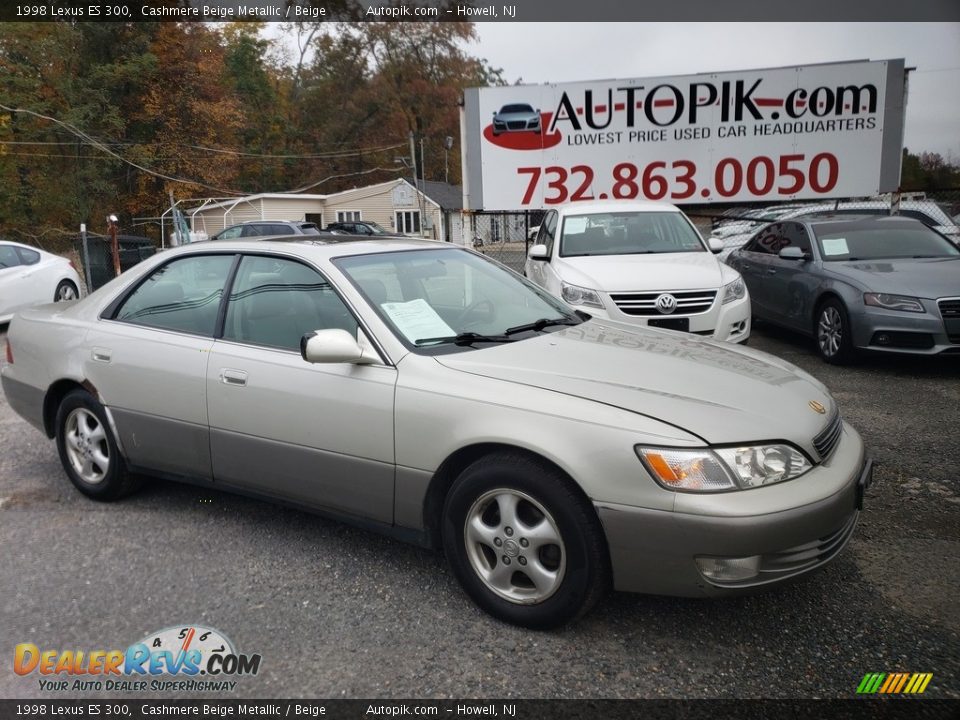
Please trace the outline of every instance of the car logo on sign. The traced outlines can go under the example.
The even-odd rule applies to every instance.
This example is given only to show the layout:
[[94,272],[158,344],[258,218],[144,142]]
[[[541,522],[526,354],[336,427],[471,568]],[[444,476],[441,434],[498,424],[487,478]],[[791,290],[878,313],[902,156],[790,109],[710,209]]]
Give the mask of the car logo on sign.
[[820,414],[826,414],[826,409],[824,405],[817,401],[814,400],[809,402],[809,407],[815,411]]
[[656,306],[661,314],[668,314],[672,313],[676,310],[677,304],[676,298],[672,295],[668,293],[664,293],[657,297],[656,302]]

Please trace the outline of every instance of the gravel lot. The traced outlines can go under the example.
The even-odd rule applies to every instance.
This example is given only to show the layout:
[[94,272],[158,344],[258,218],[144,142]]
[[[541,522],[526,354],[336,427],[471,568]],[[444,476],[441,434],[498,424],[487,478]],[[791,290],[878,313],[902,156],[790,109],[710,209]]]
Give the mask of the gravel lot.
[[0,404],[0,634],[0,697],[43,697],[35,675],[23,679],[10,672],[14,644],[30,641],[44,648],[122,649],[155,630],[179,624],[203,624],[222,630],[242,652],[263,654],[261,674],[241,681],[231,697],[496,698],[644,698],[851,697],[866,672],[933,672],[925,698],[960,698],[960,428],[960,360],[871,357],[852,369],[823,365],[806,339],[764,327],[756,330],[750,344],[795,363],[822,379],[837,397],[846,418],[862,433],[878,463],[858,532],[840,559],[809,581],[746,598],[707,601],[613,594],[586,620],[558,632],[532,632],[501,624],[480,613],[459,589],[440,556],[331,521],[234,496],[158,481],[119,504],[101,505],[85,499],[64,479],[53,443]]

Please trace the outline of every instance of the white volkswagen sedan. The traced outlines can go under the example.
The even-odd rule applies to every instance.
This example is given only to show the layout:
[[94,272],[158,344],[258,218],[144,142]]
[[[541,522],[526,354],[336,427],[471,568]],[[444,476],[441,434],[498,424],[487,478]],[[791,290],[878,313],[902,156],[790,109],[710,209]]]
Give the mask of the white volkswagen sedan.
[[719,262],[715,256],[724,246],[717,239],[706,243],[690,220],[674,205],[650,202],[599,202],[573,204],[547,212],[525,265],[525,275],[552,294],[595,317],[681,331],[742,344],[749,339],[751,314],[749,294],[739,272]]
[[11,322],[1,384],[11,408],[55,440],[66,477],[83,493],[96,500],[115,500],[132,491],[145,474],[277,500],[444,550],[456,577],[476,603],[500,619],[533,627],[551,627],[584,614],[607,589],[698,596],[730,594],[795,578],[833,561],[853,534],[872,468],[859,435],[844,420],[826,388],[805,372],[765,354],[691,335],[633,326],[579,313],[521,277],[473,251],[431,241],[297,236],[286,241],[222,241],[190,244],[147,259],[82,301],[23,310]]
[[7,323],[16,311],[22,308],[37,304],[78,299],[81,285],[78,273],[70,260],[26,245],[7,241],[0,241],[0,323]]

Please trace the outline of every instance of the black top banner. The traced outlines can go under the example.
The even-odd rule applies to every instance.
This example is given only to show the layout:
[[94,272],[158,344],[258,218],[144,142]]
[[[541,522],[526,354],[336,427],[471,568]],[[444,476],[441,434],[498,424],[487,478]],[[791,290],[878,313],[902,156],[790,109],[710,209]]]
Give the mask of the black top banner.
[[0,22],[55,21],[88,22],[182,21],[238,21],[281,22],[374,21],[576,22],[682,21],[738,22],[747,21],[960,21],[960,3],[955,0],[913,0],[907,4],[899,0],[806,0],[800,3],[789,0],[672,0],[668,2],[625,2],[621,0],[520,0],[492,2],[484,0],[283,0],[6,0],[0,8]]

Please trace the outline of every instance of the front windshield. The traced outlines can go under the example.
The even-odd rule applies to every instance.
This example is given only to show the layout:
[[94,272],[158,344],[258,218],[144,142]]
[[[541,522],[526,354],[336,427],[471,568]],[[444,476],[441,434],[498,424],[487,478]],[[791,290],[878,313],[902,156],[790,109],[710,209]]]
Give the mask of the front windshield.
[[[335,263],[407,347],[419,351],[441,348],[448,350],[463,346],[468,339],[473,347],[485,347],[483,340],[472,341],[473,335],[494,338],[488,342],[511,341],[527,337],[534,333],[581,321],[574,311],[521,277],[482,257],[468,251],[450,248],[379,253],[338,258]],[[517,332],[517,328],[538,323],[537,329]]]
[[954,257],[960,255],[960,251],[939,234],[918,222],[904,223],[885,227],[829,224],[813,227],[824,261]]
[[691,252],[707,252],[698,233],[682,214],[675,212],[646,212],[612,211],[605,213],[566,216],[564,220],[560,237],[560,257]]

